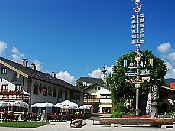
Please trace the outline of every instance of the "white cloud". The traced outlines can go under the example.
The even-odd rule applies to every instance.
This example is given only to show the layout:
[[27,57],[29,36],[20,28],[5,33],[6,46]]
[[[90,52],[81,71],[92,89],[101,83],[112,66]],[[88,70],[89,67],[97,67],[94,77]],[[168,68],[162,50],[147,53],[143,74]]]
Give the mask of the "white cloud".
[[65,81],[71,84],[75,85],[76,81],[75,77],[70,75],[71,74],[66,71],[62,72],[64,71],[60,71],[60,72],[56,74],[56,76],[57,78]]
[[13,60],[14,61],[21,64],[23,60],[24,56],[24,54],[19,51],[16,47],[13,47],[11,50],[11,56]]
[[40,71],[44,68],[42,68],[42,63],[38,60],[34,60],[34,62],[33,62],[36,66],[36,70]]
[[160,53],[164,53],[170,50],[171,46],[171,44],[169,43],[164,43],[160,44],[157,48],[157,49]]
[[90,77],[97,78],[101,78],[102,74],[102,70],[101,72],[100,68],[97,69],[88,74]]
[[168,56],[170,60],[175,60],[175,52],[170,52],[172,53],[168,53],[170,54]]
[[166,62],[166,65],[168,70],[172,70],[173,69],[173,65],[169,62]]
[[4,54],[5,50],[7,47],[7,43],[3,41],[0,41],[0,56],[2,56]]
[[165,78],[175,78],[175,69],[171,63],[170,62],[166,62],[167,70],[167,72]]
[[175,52],[172,51],[175,50],[171,47],[171,43],[162,43],[164,44],[159,44],[161,45],[157,47],[158,52],[159,50],[160,55],[164,60],[166,64],[167,68],[166,77],[165,75],[166,80],[168,78],[174,78],[175,80]]
[[[96,78],[103,78],[104,77],[101,69],[99,68],[95,70],[94,69],[91,73],[87,74],[91,77]],[[106,67],[107,73],[107,74],[111,74],[112,72],[113,65],[109,67]]]

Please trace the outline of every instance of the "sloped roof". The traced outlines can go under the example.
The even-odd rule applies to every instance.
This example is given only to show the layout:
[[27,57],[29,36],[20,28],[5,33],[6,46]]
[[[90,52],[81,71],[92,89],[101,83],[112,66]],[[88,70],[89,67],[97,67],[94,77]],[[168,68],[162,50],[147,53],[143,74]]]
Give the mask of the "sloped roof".
[[80,77],[78,80],[82,82],[91,83],[92,84],[96,83],[100,84],[104,84],[103,80],[101,78],[97,78],[87,77]]
[[71,84],[68,83],[60,79],[58,79],[56,78],[51,76],[50,74],[41,72],[41,71],[31,69],[30,67],[25,67],[21,64],[19,64],[13,61],[6,59],[2,57],[0,57],[0,61],[2,61],[15,68],[28,75],[29,78],[34,79],[40,80],[43,81],[57,85],[64,87],[70,88],[71,89],[80,91],[79,90],[79,89]]
[[165,82],[166,84],[175,83],[175,79],[171,78],[169,79],[165,79]]

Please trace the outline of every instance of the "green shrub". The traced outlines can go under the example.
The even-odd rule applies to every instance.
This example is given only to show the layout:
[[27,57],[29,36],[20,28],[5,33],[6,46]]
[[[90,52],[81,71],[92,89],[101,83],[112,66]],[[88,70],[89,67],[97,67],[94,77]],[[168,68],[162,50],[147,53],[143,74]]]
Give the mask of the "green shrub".
[[116,105],[116,106],[113,112],[112,111],[112,116],[110,117],[115,118],[119,118],[123,116],[124,115],[126,115],[131,114],[128,109],[127,107],[122,104],[118,104],[120,105]]
[[43,122],[2,122],[4,123],[0,123],[0,126],[5,127],[9,127],[22,128],[36,128],[40,126],[42,126],[47,124],[49,123]]
[[111,117],[114,118],[119,118],[126,114],[125,112],[114,112],[116,111],[113,112]]

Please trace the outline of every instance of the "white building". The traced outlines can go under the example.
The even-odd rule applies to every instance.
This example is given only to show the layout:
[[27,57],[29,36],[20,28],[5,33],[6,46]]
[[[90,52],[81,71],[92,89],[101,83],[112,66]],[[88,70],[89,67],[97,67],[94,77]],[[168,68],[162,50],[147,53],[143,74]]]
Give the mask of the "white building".
[[84,105],[92,105],[92,112],[95,113],[111,113],[112,107],[111,92],[109,87],[105,87],[105,85],[102,79],[97,78],[85,77],[81,77],[77,80],[79,81],[83,84],[84,88],[83,86],[84,90],[82,90],[86,93],[84,99]]
[[[23,101],[29,104],[29,107],[34,104],[36,103],[43,102],[50,102],[54,104],[61,102],[65,100],[69,100],[78,104],[78,105],[82,105],[83,103],[83,92],[79,91],[76,87],[62,80],[58,79],[55,77],[56,75],[53,76],[36,70],[36,68],[35,64],[32,64],[32,68],[28,67],[27,63],[27,59],[23,61],[23,65],[14,62],[0,57],[0,101],[12,102],[15,101]],[[20,94],[17,95],[16,92]],[[20,97],[15,97],[18,96]]]

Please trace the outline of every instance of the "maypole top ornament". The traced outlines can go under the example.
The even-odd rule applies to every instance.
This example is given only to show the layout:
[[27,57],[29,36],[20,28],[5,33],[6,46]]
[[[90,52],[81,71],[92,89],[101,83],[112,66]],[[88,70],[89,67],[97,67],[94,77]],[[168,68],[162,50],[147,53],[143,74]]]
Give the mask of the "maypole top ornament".
[[135,2],[136,6],[137,7],[133,8],[135,13],[139,13],[141,9],[142,5],[140,1],[141,0],[131,0]]

